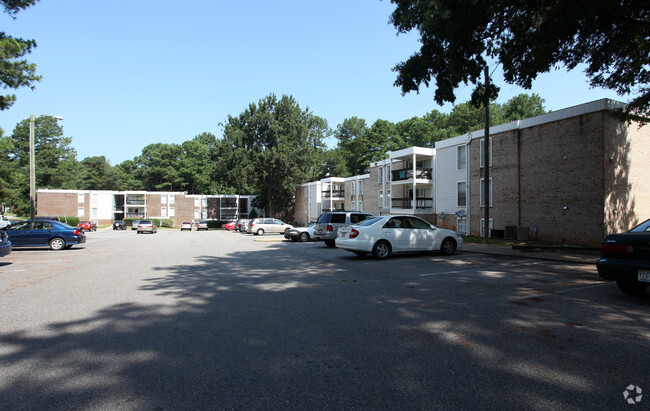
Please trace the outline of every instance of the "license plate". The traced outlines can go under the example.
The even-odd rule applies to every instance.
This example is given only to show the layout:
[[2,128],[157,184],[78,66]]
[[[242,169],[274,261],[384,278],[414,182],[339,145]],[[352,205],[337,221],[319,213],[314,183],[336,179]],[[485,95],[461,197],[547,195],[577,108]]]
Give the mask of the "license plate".
[[643,270],[639,269],[638,272],[638,281],[643,282],[650,282],[650,271],[648,270]]

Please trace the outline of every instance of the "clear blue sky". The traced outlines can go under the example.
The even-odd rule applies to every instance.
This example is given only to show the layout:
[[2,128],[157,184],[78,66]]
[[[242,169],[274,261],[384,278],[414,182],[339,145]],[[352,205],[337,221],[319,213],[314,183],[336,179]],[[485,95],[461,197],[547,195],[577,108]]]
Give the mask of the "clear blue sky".
[[[38,73],[44,77],[34,91],[22,88],[16,92],[18,100],[13,107],[0,113],[0,126],[9,136],[17,123],[33,114],[63,116],[64,135],[71,137],[79,158],[104,155],[114,165],[139,155],[146,145],[158,142],[180,144],[203,132],[210,132],[221,138],[223,129],[218,125],[230,115],[235,116],[270,93],[293,95],[302,107],[327,120],[333,129],[347,117],[363,117],[369,125],[379,118],[395,122],[437,110],[448,113],[452,105],[439,106],[433,102],[433,89],[423,89],[419,95],[412,93],[405,96],[393,84],[395,76],[391,69],[397,63],[406,59],[418,49],[416,32],[398,36],[388,21],[394,6],[387,0],[274,1],[260,0],[235,2],[200,0],[188,2],[164,0],[99,1],[77,0],[42,0],[33,7],[17,14],[15,21],[1,12],[0,23],[3,31],[12,36],[37,40],[38,48],[27,58],[38,65]],[[591,89],[585,76],[579,69],[568,73],[561,69],[541,76],[529,91],[503,83],[497,70],[494,80],[501,88],[499,104],[522,92],[536,93],[546,100],[546,109],[555,110],[603,98],[626,101],[609,90]],[[458,103],[467,101],[471,93],[470,86],[457,91]]]

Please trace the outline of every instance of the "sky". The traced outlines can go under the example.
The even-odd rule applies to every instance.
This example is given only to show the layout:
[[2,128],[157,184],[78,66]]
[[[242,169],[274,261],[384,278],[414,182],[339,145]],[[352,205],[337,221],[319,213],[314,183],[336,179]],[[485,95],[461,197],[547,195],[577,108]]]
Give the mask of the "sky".
[[[78,159],[103,155],[114,165],[138,156],[146,145],[160,142],[180,144],[208,131],[220,139],[228,116],[235,117],[268,95],[292,95],[301,107],[326,120],[332,129],[353,115],[362,118],[370,125],[379,119],[397,122],[436,110],[448,114],[454,105],[438,106],[433,99],[434,89],[421,88],[420,94],[412,93],[402,96],[400,89],[393,84],[397,75],[391,69],[419,49],[417,33],[398,34],[388,20],[395,6],[386,0],[332,0],[328,1],[268,0],[233,1],[215,0],[174,1],[166,0],[95,1],[81,0],[40,0],[36,5],[12,17],[0,12],[0,30],[12,36],[36,40],[38,46],[27,58],[44,78],[33,89],[0,90],[4,94],[15,93],[18,101],[9,109],[0,112],[0,126],[8,136],[19,122],[33,115],[60,116],[65,137],[70,137]],[[536,93],[545,99],[545,109],[553,111],[603,98],[628,101],[611,90],[591,88],[584,73],[578,69],[568,72],[563,69],[540,75],[530,91],[506,83],[495,65],[492,81],[502,89],[496,103],[503,103],[520,93]],[[472,85],[456,90],[457,103],[469,101]],[[337,141],[330,137],[327,144],[333,148]]]

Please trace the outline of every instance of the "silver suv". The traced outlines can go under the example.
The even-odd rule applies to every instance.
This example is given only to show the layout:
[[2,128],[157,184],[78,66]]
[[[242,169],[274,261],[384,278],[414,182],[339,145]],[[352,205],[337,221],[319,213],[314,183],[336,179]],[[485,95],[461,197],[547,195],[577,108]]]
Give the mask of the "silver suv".
[[338,232],[338,228],[342,226],[347,226],[357,224],[367,219],[375,217],[373,214],[360,212],[328,212],[321,214],[314,226],[314,240],[324,240],[326,245],[329,247],[335,247],[335,241]]

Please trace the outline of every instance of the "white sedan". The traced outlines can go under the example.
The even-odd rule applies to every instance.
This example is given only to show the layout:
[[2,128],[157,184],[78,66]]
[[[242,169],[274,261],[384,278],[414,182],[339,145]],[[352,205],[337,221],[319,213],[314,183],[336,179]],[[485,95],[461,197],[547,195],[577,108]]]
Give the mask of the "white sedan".
[[384,259],[392,253],[402,252],[439,251],[444,255],[450,255],[463,246],[463,239],[456,233],[450,230],[438,228],[418,217],[402,215],[387,215],[366,220],[354,226],[342,227],[338,229],[338,236],[335,242],[336,246],[347,250],[361,256],[371,252],[376,259]]

